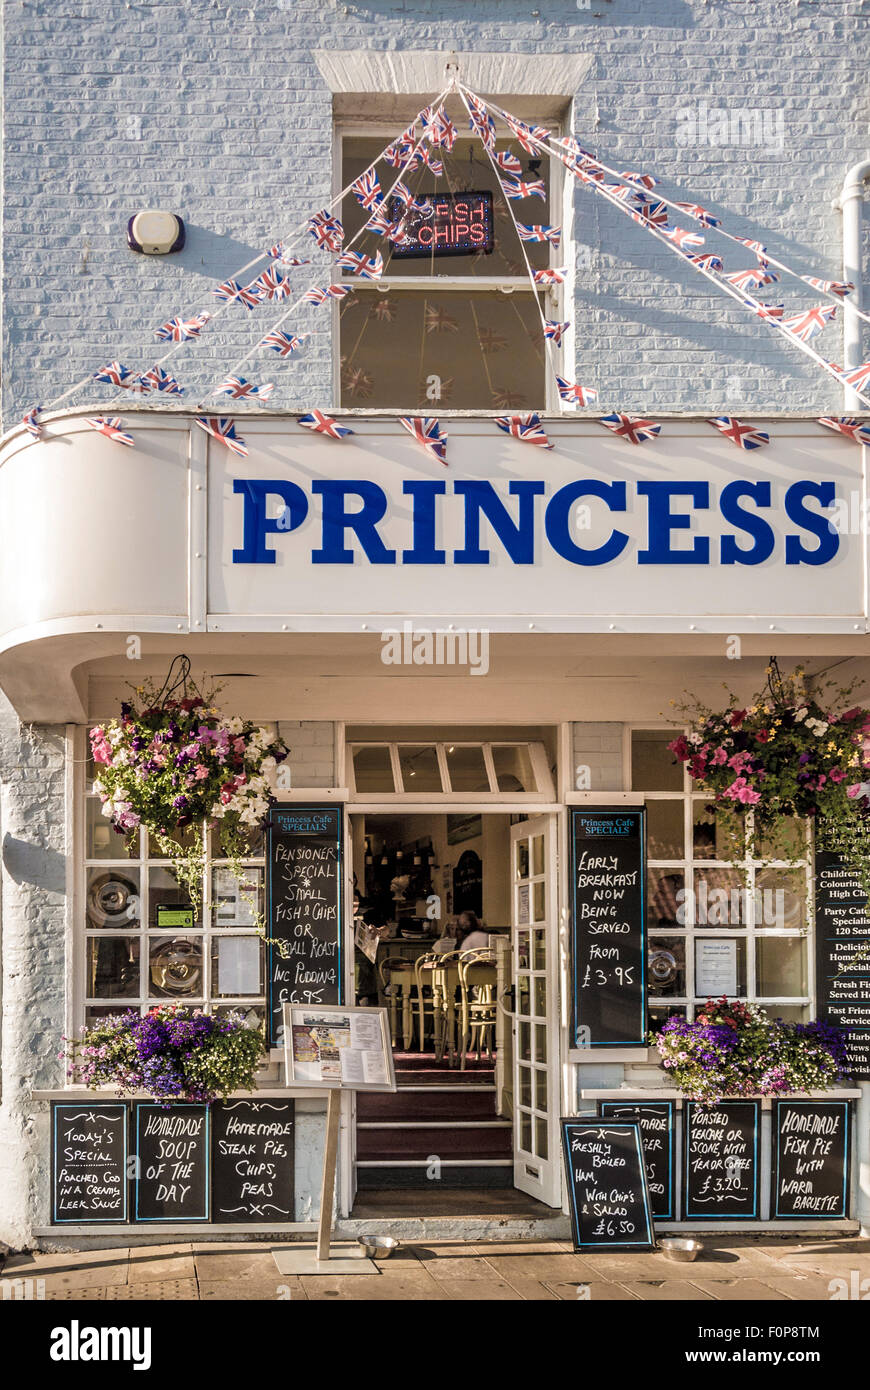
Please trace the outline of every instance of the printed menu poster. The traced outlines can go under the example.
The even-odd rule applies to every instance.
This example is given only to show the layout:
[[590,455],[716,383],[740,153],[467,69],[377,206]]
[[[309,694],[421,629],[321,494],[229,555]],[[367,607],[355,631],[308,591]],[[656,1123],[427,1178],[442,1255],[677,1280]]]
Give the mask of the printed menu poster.
[[290,1083],[347,1087],[351,1089],[373,1087],[393,1089],[394,1083],[386,1049],[382,1010],[370,1009],[347,1010],[295,1007],[289,1009],[291,1017],[292,1075]]

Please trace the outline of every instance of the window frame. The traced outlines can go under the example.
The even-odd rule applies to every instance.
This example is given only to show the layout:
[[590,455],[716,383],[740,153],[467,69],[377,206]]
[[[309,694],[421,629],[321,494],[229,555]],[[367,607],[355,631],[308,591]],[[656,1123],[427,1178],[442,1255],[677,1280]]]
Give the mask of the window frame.
[[[348,741],[345,750],[345,782],[351,802],[405,803],[422,798],[436,806],[445,806],[450,802],[484,803],[551,804],[555,794],[544,743],[535,740],[499,739],[478,740],[458,739],[412,739],[367,738]],[[537,789],[532,792],[500,791],[491,752],[494,747],[525,747],[528,751]],[[435,748],[442,785],[441,790],[420,793],[416,799],[414,789],[405,789],[401,769],[400,749],[411,748]],[[482,749],[489,787],[488,791],[457,791],[450,788],[447,750],[461,747]],[[356,788],[354,753],[358,748],[388,748],[392,767],[393,791],[361,791]]]

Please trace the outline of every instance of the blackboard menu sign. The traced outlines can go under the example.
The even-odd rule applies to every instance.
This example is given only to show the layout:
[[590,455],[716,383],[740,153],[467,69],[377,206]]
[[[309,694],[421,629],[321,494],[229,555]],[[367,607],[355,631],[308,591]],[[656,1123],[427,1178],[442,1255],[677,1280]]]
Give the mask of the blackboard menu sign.
[[684,1112],[683,1219],[756,1219],[758,1215],[760,1104],[758,1100],[740,1101],[727,1100],[708,1106],[687,1100]]
[[126,1222],[128,1202],[127,1155],[128,1114],[124,1103],[53,1102],[51,1107],[52,1123],[52,1152],[51,1175],[53,1223],[97,1223]]
[[774,1219],[792,1218],[833,1219],[848,1217],[849,1199],[851,1106],[848,1100],[812,1101],[776,1099],[773,1109],[772,1215]]
[[343,807],[335,805],[299,806],[273,806],[267,828],[267,932],[269,944],[268,1046],[283,1044],[282,1004],[343,1004],[342,901],[343,847],[342,827]]
[[639,1046],[646,1041],[645,936],[645,808],[590,808],[571,809],[570,856],[572,880],[572,1033],[576,1047]]
[[575,1250],[594,1249],[647,1250],[656,1245],[638,1120],[562,1118],[561,1122],[563,1150],[572,1217],[573,1242]]
[[135,1102],[134,1107],[134,1131],[135,1149],[138,1159],[138,1175],[135,1186],[135,1220],[140,1221],[185,1222],[205,1221],[209,1220],[210,1156],[210,1109],[204,1105],[175,1102],[168,1108],[152,1102]]
[[257,1222],[284,1223],[294,1221],[294,1103],[292,1099],[245,1100],[217,1102],[212,1107],[213,1177],[212,1218],[214,1222]]
[[870,912],[866,895],[856,874],[835,851],[818,850],[815,857],[815,916],[817,1016],[847,1030],[848,1074],[855,1080],[870,1080]]
[[676,1219],[676,1184],[675,1151],[676,1103],[672,1100],[639,1100],[623,1102],[602,1099],[599,1103],[599,1116],[603,1118],[637,1120],[640,1129],[652,1215],[655,1220],[669,1221]]

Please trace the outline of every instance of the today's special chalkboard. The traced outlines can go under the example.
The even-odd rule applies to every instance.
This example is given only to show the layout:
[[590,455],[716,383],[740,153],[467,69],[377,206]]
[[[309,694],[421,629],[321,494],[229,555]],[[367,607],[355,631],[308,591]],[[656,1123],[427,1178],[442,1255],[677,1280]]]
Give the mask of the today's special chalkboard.
[[343,1004],[342,903],[343,845],[343,807],[333,804],[317,806],[273,806],[267,828],[267,876],[266,887],[268,942],[268,1045],[279,1046],[283,1043],[282,1004]]
[[667,1100],[637,1100],[622,1102],[614,1100],[603,1100],[598,1102],[599,1116],[603,1118],[637,1120],[640,1128],[651,1210],[654,1220],[668,1221],[676,1219],[676,1176],[675,1153],[676,1131],[676,1101]]
[[683,1219],[754,1219],[758,1217],[760,1104],[758,1100],[726,1100],[706,1107],[694,1101],[686,1101],[684,1112]]
[[773,1149],[771,1214],[774,1219],[829,1219],[848,1218],[849,1200],[851,1108],[849,1100],[821,1100],[775,1099],[773,1109]]
[[204,1105],[175,1102],[169,1107],[150,1102],[135,1102],[133,1108],[134,1147],[138,1158],[138,1174],[135,1184],[134,1213],[136,1221],[191,1222],[209,1220],[210,1164],[210,1109]]
[[261,1100],[233,1100],[215,1103],[212,1108],[213,1175],[212,1180],[212,1220],[217,1223],[256,1222],[285,1223],[294,1221],[294,1100],[269,1098]]
[[815,858],[815,920],[817,1016],[846,1030],[847,1074],[856,1080],[870,1080],[870,906],[858,876],[834,850],[817,850]]
[[128,1210],[128,1112],[125,1103],[51,1102],[52,1141],[51,1166],[52,1222],[85,1224],[126,1222]]
[[646,1039],[645,854],[645,808],[574,808],[570,811],[570,857],[572,881],[572,1035],[576,1047],[642,1046]]
[[571,1211],[574,1248],[579,1251],[592,1249],[649,1250],[656,1245],[639,1124],[638,1120],[561,1118],[563,1151]]

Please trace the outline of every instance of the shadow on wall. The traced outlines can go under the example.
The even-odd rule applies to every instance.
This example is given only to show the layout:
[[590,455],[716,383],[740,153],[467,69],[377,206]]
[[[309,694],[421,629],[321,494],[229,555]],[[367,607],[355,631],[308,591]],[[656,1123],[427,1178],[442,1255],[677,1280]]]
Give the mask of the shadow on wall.
[[[182,251],[166,257],[146,257],[130,252],[134,260],[154,264],[172,265],[185,274],[198,274],[210,280],[222,280],[265,252],[268,246],[293,227],[274,227],[264,233],[261,244],[240,241],[230,233],[222,233],[210,227],[189,223],[185,218],[186,242]],[[260,272],[269,263],[264,256],[262,265],[252,268],[251,277]]]
[[16,884],[22,885],[27,884],[36,886],[47,892],[63,895],[66,890],[66,861],[65,856],[50,848],[16,838],[7,834],[3,840],[2,858],[5,869]]
[[[545,25],[550,32],[558,26],[566,28],[589,22],[590,28],[598,29],[602,19],[607,27],[647,27],[692,29],[697,21],[691,6],[682,0],[632,0],[630,10],[619,0],[544,0],[536,6],[530,6],[527,0],[477,0],[474,6],[474,22],[480,25],[490,21],[503,28],[506,24],[527,25],[531,30]],[[354,0],[352,11],[362,15],[376,15],[394,19],[406,8],[397,0]],[[458,18],[448,5],[441,12],[446,23]],[[289,10],[296,0],[277,0],[278,9]]]

